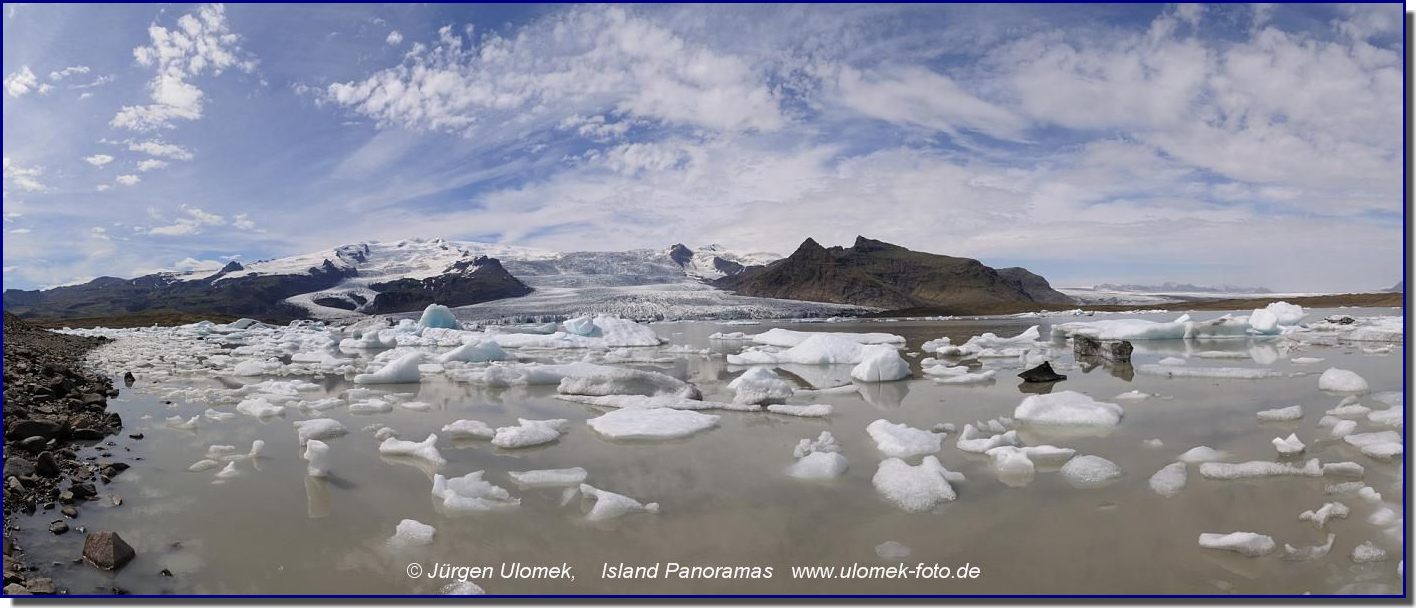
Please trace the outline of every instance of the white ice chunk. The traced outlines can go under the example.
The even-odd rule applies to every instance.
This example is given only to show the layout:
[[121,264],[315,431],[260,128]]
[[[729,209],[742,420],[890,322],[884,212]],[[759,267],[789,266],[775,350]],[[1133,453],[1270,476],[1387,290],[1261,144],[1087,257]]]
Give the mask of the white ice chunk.
[[383,455],[412,457],[430,462],[439,465],[446,464],[445,460],[440,454],[436,446],[438,438],[436,434],[431,434],[421,442],[406,441],[393,438],[386,439],[379,445],[379,453]]
[[1261,421],[1270,422],[1286,422],[1295,421],[1301,419],[1303,415],[1303,410],[1300,404],[1286,407],[1260,411],[1256,413],[1256,417]]
[[1301,453],[1306,449],[1306,445],[1294,433],[1285,438],[1281,437],[1272,439],[1272,442],[1279,454],[1284,455],[1291,455]]
[[471,581],[456,581],[443,586],[440,590],[440,595],[485,595],[486,593],[483,588]]
[[222,412],[209,408],[202,414],[207,419],[215,421],[229,421],[237,418],[237,414],[229,412]]
[[397,524],[394,535],[388,540],[389,544],[402,547],[426,546],[432,544],[436,531],[434,527],[411,519],[403,519]]
[[892,423],[884,419],[877,419],[867,426],[866,431],[875,442],[880,452],[890,457],[905,458],[938,452],[941,446],[942,435],[916,428],[900,423]]
[[513,471],[508,473],[509,477],[520,487],[556,487],[577,486],[583,483],[588,475],[586,469],[579,467],[570,468],[533,470],[527,471]]
[[1393,407],[1382,410],[1375,410],[1368,414],[1368,420],[1375,424],[1400,429],[1404,428],[1404,410],[1399,407]]
[[595,503],[585,518],[591,521],[607,520],[628,514],[641,512],[659,513],[659,506],[657,502],[645,504],[630,497],[596,488],[587,484],[580,484],[580,492],[584,495],[594,499]]
[[418,322],[421,327],[430,328],[460,329],[462,327],[452,312],[447,306],[436,304],[430,304],[424,310]]
[[1170,497],[1177,495],[1187,483],[1187,465],[1183,462],[1175,462],[1163,467],[1149,479],[1149,484],[1152,490],[1161,496]]
[[448,478],[440,474],[435,474],[431,493],[445,511],[456,513],[482,512],[511,509],[519,506],[520,500],[510,496],[508,491],[483,479],[484,471],[476,471],[460,477]]
[[862,382],[885,382],[899,380],[909,377],[910,373],[909,364],[899,355],[899,351],[892,347],[881,345],[866,346],[861,362],[852,369],[851,376],[855,379]]
[[208,458],[197,461],[188,467],[187,470],[193,472],[199,472],[208,470],[222,466],[220,461]]
[[1329,533],[1324,544],[1320,545],[1301,547],[1295,547],[1289,544],[1284,544],[1284,555],[1282,559],[1292,561],[1306,561],[1320,559],[1326,556],[1329,552],[1334,544],[1335,538],[1334,534]]
[[898,458],[889,458],[881,462],[872,479],[873,486],[885,499],[908,512],[919,512],[928,511],[940,503],[955,500],[957,496],[947,477],[949,473],[935,456],[929,455],[924,458],[920,465],[912,466]]
[[1187,363],[1186,359],[1177,357],[1166,357],[1161,359],[1157,363],[1158,365],[1173,366],[1182,365],[1186,365]]
[[465,419],[459,419],[442,427],[439,431],[454,439],[465,438],[491,439],[495,436],[496,432],[491,426],[481,421]]
[[837,364],[859,364],[867,351],[864,346],[855,341],[827,334],[813,334],[799,344],[785,350],[766,350],[762,347],[752,348],[735,355],[729,354],[726,358],[728,363],[734,365],[786,364],[818,365]]
[[1324,358],[1302,357],[1295,357],[1290,360],[1291,363],[1301,365],[1306,365],[1319,363],[1324,361]]
[[1203,477],[1210,479],[1225,480],[1246,479],[1283,476],[1298,476],[1319,477],[1324,474],[1318,459],[1310,459],[1302,468],[1292,464],[1264,461],[1251,461],[1237,464],[1214,462],[1205,462],[1200,465],[1200,472]]
[[1101,457],[1093,455],[1076,456],[1062,466],[1060,472],[1067,481],[1075,487],[1082,488],[1094,488],[1103,486],[1108,484],[1122,475],[1120,468],[1113,462]]
[[534,420],[518,418],[518,426],[497,427],[491,443],[495,446],[503,448],[520,448],[544,444],[557,440],[564,431],[568,425],[568,420],[562,419]]
[[1020,443],[1016,431],[1010,430],[1003,433],[985,436],[971,424],[966,424],[956,441],[956,447],[962,451],[973,453],[985,453],[990,449],[1001,446],[1010,445],[1016,446]]
[[1189,450],[1177,457],[1179,461],[1187,463],[1201,463],[1222,460],[1228,457],[1226,452],[1215,450],[1206,446],[1198,446]]
[[1380,432],[1353,434],[1348,435],[1343,438],[1345,442],[1359,449],[1364,455],[1381,460],[1390,460],[1403,453],[1403,447],[1400,433],[1393,431],[1381,431]]
[[763,404],[783,403],[794,394],[792,385],[784,380],[770,368],[762,367],[754,367],[749,369],[728,384],[729,389],[735,391],[734,403]]
[[264,418],[276,416],[282,414],[285,410],[284,406],[274,405],[264,397],[258,397],[243,400],[237,404],[236,409],[239,413],[258,418]]
[[1354,563],[1362,564],[1388,560],[1388,555],[1385,550],[1378,547],[1370,541],[1366,541],[1356,547],[1352,550],[1351,559]]
[[598,433],[611,439],[630,440],[650,440],[683,438],[715,427],[720,416],[700,413],[694,411],[663,408],[644,409],[638,408],[623,408],[605,414],[587,421],[588,425]]
[[773,404],[766,407],[767,411],[774,413],[802,417],[825,417],[830,416],[833,411],[833,406],[829,404],[792,405],[782,404]]
[[1353,371],[1336,368],[1328,368],[1319,378],[1318,388],[1325,391],[1338,392],[1363,393],[1369,391],[1369,386],[1366,380]]
[[354,377],[354,382],[360,384],[383,384],[416,383],[420,381],[419,365],[422,361],[424,354],[414,350],[391,361],[375,372],[359,374]]
[[1311,521],[1319,528],[1324,527],[1329,519],[1345,519],[1350,513],[1350,508],[1340,502],[1328,502],[1318,509],[1305,511],[1299,515],[1299,521]]
[[436,359],[440,363],[460,362],[477,363],[508,360],[512,357],[498,344],[494,341],[486,340],[479,340],[474,342],[461,345],[441,355]]
[[311,477],[326,477],[329,465],[329,457],[330,447],[325,443],[317,439],[310,439],[305,444],[305,450],[301,456],[307,461],[307,475]]
[[597,366],[593,369],[567,376],[559,382],[557,390],[560,394],[592,396],[627,395],[657,396],[665,395],[691,399],[701,398],[701,392],[693,385],[668,375],[657,372],[626,368],[603,366]]
[[1054,393],[1028,396],[1015,408],[1013,418],[1032,425],[1076,426],[1097,426],[1108,427],[1118,425],[1124,411],[1118,404],[1097,401],[1086,395],[1073,391],[1062,391]]
[[1331,477],[1349,477],[1362,478],[1365,474],[1365,468],[1360,464],[1353,462],[1333,462],[1322,464],[1323,475]]
[[789,348],[799,345],[811,337],[823,335],[867,345],[905,344],[905,338],[897,335],[882,333],[815,332],[806,332],[775,328],[749,337],[755,343],[784,348]]
[[339,421],[328,418],[318,418],[296,421],[292,423],[296,427],[299,443],[303,444],[312,439],[325,440],[345,435],[348,431]]
[[174,429],[185,430],[191,430],[196,429],[200,416],[195,416],[185,420],[179,416],[172,416],[165,420],[167,426]]
[[893,561],[902,560],[910,556],[912,552],[909,547],[901,543],[894,541],[886,541],[876,546],[875,550],[876,554],[880,559]]
[[1202,533],[1199,537],[1199,546],[1206,548],[1233,551],[1249,557],[1257,557],[1269,554],[1276,548],[1276,543],[1270,536],[1249,532],[1233,532],[1228,534],[1218,533]]

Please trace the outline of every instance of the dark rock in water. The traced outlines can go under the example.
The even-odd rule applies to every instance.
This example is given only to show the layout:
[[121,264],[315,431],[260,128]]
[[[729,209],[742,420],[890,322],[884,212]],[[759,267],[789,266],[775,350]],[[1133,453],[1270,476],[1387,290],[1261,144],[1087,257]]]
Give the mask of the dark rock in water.
[[40,595],[52,595],[57,593],[57,589],[51,578],[36,578],[26,581],[25,586],[31,594]]
[[164,568],[158,573],[161,575],[166,577],[170,577],[174,576],[170,569]]
[[129,435],[130,438],[136,440],[140,440],[144,439],[145,435],[142,433],[134,433]]
[[71,434],[72,438],[79,440],[99,440],[106,436],[107,434],[97,429],[85,427],[73,430]]
[[1018,388],[1022,393],[1036,395],[1043,395],[1051,393],[1058,382],[1029,382],[1026,381],[1019,383]]
[[1048,361],[1045,361],[1041,364],[1018,374],[1025,382],[1034,383],[1054,382],[1066,380],[1067,376],[1056,373]]
[[76,499],[84,500],[97,495],[96,487],[91,483],[76,483],[71,486],[69,490]]
[[67,523],[62,520],[56,520],[50,524],[48,528],[50,532],[57,535],[65,533],[69,531],[69,527]]
[[1073,336],[1074,355],[1079,358],[1088,357],[1098,357],[1110,361],[1120,363],[1130,363],[1133,347],[1129,341],[1121,340],[1100,340],[1084,336]]
[[49,440],[42,436],[35,435],[26,438],[19,442],[19,446],[26,451],[33,453],[44,450],[48,444]]
[[71,506],[65,506],[61,509],[61,513],[67,517],[72,518],[76,518],[78,515],[78,511],[75,507]]
[[59,476],[61,471],[52,452],[44,451],[37,458],[34,469],[36,473],[42,476],[51,478]]
[[1325,322],[1344,325],[1354,324],[1357,321],[1352,317],[1347,315],[1332,315],[1324,318]]
[[125,372],[123,377],[123,381],[126,387],[131,388],[136,381],[135,376],[130,372]]
[[86,393],[80,397],[80,402],[85,405],[101,405],[106,403],[107,399],[103,394],[95,393]]
[[75,495],[72,491],[67,490],[59,492],[58,497],[59,502],[67,504],[73,503],[76,499]]
[[87,536],[84,547],[83,556],[87,561],[96,567],[105,570],[115,570],[120,569],[132,560],[136,555],[135,550],[114,531],[98,531]]
[[8,427],[5,434],[6,439],[20,439],[37,436],[47,439],[57,437],[63,431],[60,424],[50,420],[30,419],[16,422]]

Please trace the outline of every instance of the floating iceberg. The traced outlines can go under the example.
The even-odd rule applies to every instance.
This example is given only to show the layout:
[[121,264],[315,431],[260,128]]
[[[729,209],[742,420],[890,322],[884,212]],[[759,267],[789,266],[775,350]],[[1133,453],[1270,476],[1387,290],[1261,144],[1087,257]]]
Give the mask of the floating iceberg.
[[448,307],[437,304],[430,304],[424,310],[417,324],[424,328],[432,328],[461,329],[461,326],[452,312]]
[[400,456],[420,459],[441,466],[447,462],[441,455],[436,447],[438,436],[431,433],[424,441],[420,442],[405,441],[394,438],[385,439],[379,446],[379,453],[388,456]]
[[878,493],[888,501],[908,512],[921,512],[930,510],[940,503],[956,500],[957,496],[950,482],[950,478],[958,479],[955,474],[945,469],[936,456],[930,455],[924,458],[920,465],[912,466],[898,458],[889,458],[881,462],[872,479],[873,484]]
[[317,439],[310,439],[305,444],[305,450],[301,456],[307,461],[307,475],[311,477],[326,477],[329,465],[329,455],[330,449],[327,444]]
[[895,541],[886,541],[876,546],[875,550],[876,554],[880,559],[893,561],[898,560],[902,560],[910,556],[913,551],[907,546]]
[[587,471],[579,466],[570,468],[534,470],[528,471],[513,471],[508,473],[509,477],[520,487],[573,487],[582,484],[588,476]]
[[1107,485],[1122,475],[1120,468],[1113,462],[1101,457],[1092,455],[1085,455],[1072,458],[1060,469],[1062,475],[1072,486],[1080,488],[1095,488]]
[[1016,431],[1010,430],[985,437],[973,424],[966,424],[956,441],[956,447],[960,450],[965,452],[982,454],[991,449],[1002,446],[1015,446],[1019,444]]
[[1203,477],[1210,479],[1223,480],[1250,479],[1267,477],[1292,476],[1320,477],[1324,474],[1318,459],[1310,459],[1302,468],[1292,464],[1264,461],[1251,461],[1237,464],[1214,462],[1205,462],[1200,465],[1200,472]]
[[580,484],[580,492],[584,495],[594,499],[595,503],[585,518],[591,521],[600,521],[619,517],[627,514],[640,512],[659,513],[659,506],[658,502],[645,504],[637,500],[623,495],[596,488],[587,484]]
[[1116,426],[1121,420],[1124,410],[1117,404],[1097,401],[1086,395],[1073,391],[1061,391],[1055,393],[1027,396],[1015,409],[1013,418],[1031,425],[1080,426],[1092,426],[1109,427]]
[[774,347],[762,347],[749,349],[735,355],[726,355],[727,363],[734,365],[762,365],[785,364],[817,365],[840,364],[857,364],[861,362],[866,352],[866,347],[857,342],[827,334],[814,334],[799,344],[785,350],[766,350]]
[[762,333],[746,337],[754,342],[765,345],[786,348],[794,347],[814,336],[828,336],[838,339],[868,345],[875,345],[904,344],[906,339],[897,335],[882,333],[811,332],[806,332],[775,328]]
[[1301,453],[1306,449],[1306,445],[1294,433],[1285,438],[1275,438],[1271,441],[1280,455],[1292,455]]
[[1306,561],[1324,558],[1330,551],[1335,541],[1335,534],[1328,533],[1325,544],[1321,545],[1302,547],[1295,547],[1289,544],[1284,544],[1284,554],[1283,559],[1290,561]]
[[1351,560],[1355,563],[1362,564],[1388,560],[1388,555],[1386,551],[1378,547],[1370,541],[1366,541],[1354,548],[1351,553]]
[[1335,368],[1329,368],[1320,376],[1318,384],[1319,390],[1335,392],[1362,393],[1369,391],[1369,386],[1366,380],[1354,372],[1347,370]]
[[735,391],[734,403],[738,403],[760,405],[778,403],[783,403],[793,395],[793,389],[791,384],[782,379],[772,369],[764,367],[754,367],[749,369],[728,384],[729,389]]
[[933,359],[926,359],[921,362],[923,372],[940,384],[969,384],[987,382],[993,379],[996,374],[996,370],[989,369],[978,372],[970,372],[968,366],[950,366]]
[[877,419],[867,426],[866,431],[875,442],[880,452],[890,457],[905,458],[938,452],[941,446],[942,435],[903,424],[892,423],[884,419]]
[[601,396],[616,395],[635,395],[650,396],[667,395],[689,399],[701,399],[701,392],[693,385],[668,375],[657,372],[626,368],[603,366],[595,366],[599,368],[592,373],[579,373],[567,376],[560,381],[557,389],[559,393],[569,395]]
[[457,362],[476,363],[507,360],[512,357],[499,345],[495,341],[479,340],[471,343],[464,344],[438,356],[437,361],[441,363]]
[[629,440],[671,439],[687,437],[716,426],[719,416],[698,413],[693,411],[664,408],[643,409],[639,408],[625,408],[613,411],[587,421],[588,425],[599,434],[612,439]]
[[237,404],[236,409],[239,413],[258,418],[266,418],[281,415],[285,410],[284,406],[275,405],[264,398],[252,398],[243,400]]
[[1228,534],[1218,533],[1202,533],[1199,537],[1199,545],[1204,548],[1232,551],[1248,557],[1259,557],[1273,552],[1276,547],[1275,541],[1270,536],[1249,532],[1233,532]]
[[491,439],[496,436],[496,431],[490,426],[484,422],[475,420],[459,419],[442,427],[439,431],[454,439],[470,438],[483,439]]
[[1303,410],[1300,404],[1286,407],[1260,411],[1255,414],[1258,420],[1266,422],[1289,422],[1298,420],[1303,417]]
[[785,470],[789,476],[800,479],[829,479],[838,477],[847,470],[848,464],[844,456],[840,454],[840,448],[833,435],[828,431],[823,431],[816,440],[802,439],[795,448],[793,454],[797,460]]
[[772,413],[802,417],[825,417],[830,416],[834,409],[832,405],[827,404],[794,405],[782,404],[767,405],[766,410]]
[[862,382],[885,382],[903,379],[910,376],[909,364],[899,355],[899,351],[892,347],[880,345],[872,345],[865,348],[860,362],[851,370],[851,376],[855,379]]
[[568,425],[568,420],[562,419],[534,420],[518,418],[518,426],[498,427],[491,441],[492,445],[503,448],[518,448],[536,446],[557,440]]
[[1020,485],[1030,481],[1035,472],[1035,465],[1025,450],[1012,446],[999,446],[986,451],[992,466],[999,478],[1009,485]]
[[1346,519],[1350,513],[1350,508],[1340,502],[1328,502],[1318,509],[1305,511],[1299,515],[1299,521],[1309,521],[1319,528],[1324,527],[1329,519]]
[[435,473],[431,493],[445,511],[456,513],[481,512],[511,509],[519,506],[520,500],[512,497],[508,491],[483,479],[483,471],[476,471],[460,477],[450,478]]
[[1260,379],[1282,377],[1282,373],[1271,370],[1255,368],[1227,367],[1200,367],[1147,364],[1138,366],[1134,369],[1140,374],[1178,378],[1187,377],[1229,379]]
[[1345,442],[1359,449],[1364,455],[1381,460],[1390,460],[1402,454],[1404,449],[1402,443],[1401,434],[1394,431],[1381,431],[1369,433],[1351,434],[1342,438]]
[[347,434],[347,429],[337,420],[326,418],[318,418],[292,422],[296,428],[299,442],[302,446],[311,439],[323,440],[337,437]]
[[1187,482],[1187,465],[1183,462],[1175,462],[1163,467],[1149,479],[1149,484],[1152,490],[1163,497],[1171,497],[1176,495],[1183,489]]
[[426,546],[432,544],[436,531],[434,527],[411,519],[403,519],[397,524],[394,535],[388,540],[389,544],[402,547]]
[[354,382],[358,384],[385,384],[416,383],[420,382],[419,365],[423,359],[423,353],[415,351],[406,354],[386,364],[376,372],[359,374],[354,377]]

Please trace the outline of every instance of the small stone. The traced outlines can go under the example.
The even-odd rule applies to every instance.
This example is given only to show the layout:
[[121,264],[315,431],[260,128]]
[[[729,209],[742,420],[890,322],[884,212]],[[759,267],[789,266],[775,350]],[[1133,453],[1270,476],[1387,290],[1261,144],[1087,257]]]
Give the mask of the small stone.
[[1018,374],[1025,382],[1034,383],[1039,383],[1054,382],[1066,380],[1067,376],[1056,373],[1049,362],[1045,361],[1042,364]]
[[35,472],[42,476],[51,478],[58,477],[61,471],[57,462],[52,452],[45,451],[40,453],[35,462]]
[[73,439],[80,440],[97,440],[101,439],[106,435],[101,431],[87,427],[75,429],[70,433]]
[[78,515],[78,511],[75,507],[71,506],[65,506],[61,509],[61,513],[67,517],[72,518],[76,518]]
[[3,475],[8,478],[14,476],[26,476],[34,473],[35,469],[34,464],[24,458],[7,455],[4,460],[3,471]]
[[69,490],[76,499],[86,499],[97,496],[97,492],[95,486],[91,483],[78,483],[71,485],[70,490]]
[[114,531],[100,531],[89,535],[86,539],[83,553],[83,557],[96,567],[105,570],[119,570],[136,556],[135,550]]
[[136,380],[135,376],[129,371],[124,373],[123,380],[126,387],[132,387]]
[[40,595],[52,595],[58,592],[51,578],[34,578],[27,581],[25,585],[31,594]]
[[116,494],[111,496],[111,501],[114,506],[118,506],[122,505],[123,501],[121,496]]
[[27,595],[31,595],[30,591],[24,586],[17,583],[12,583],[5,586],[3,589],[4,594],[8,596]]
[[166,577],[170,577],[174,576],[172,572],[169,569],[165,568],[158,573]]
[[33,453],[41,451],[47,446],[48,439],[42,436],[34,435],[26,438],[20,442],[20,447],[25,450]]
[[56,535],[67,533],[69,530],[69,525],[62,520],[56,520],[50,524],[48,528],[50,532]]
[[129,435],[130,439],[141,440],[144,438],[144,434],[142,433],[134,433]]
[[75,496],[73,492],[68,490],[64,490],[59,493],[58,497],[58,501],[63,503],[70,504],[75,501]]

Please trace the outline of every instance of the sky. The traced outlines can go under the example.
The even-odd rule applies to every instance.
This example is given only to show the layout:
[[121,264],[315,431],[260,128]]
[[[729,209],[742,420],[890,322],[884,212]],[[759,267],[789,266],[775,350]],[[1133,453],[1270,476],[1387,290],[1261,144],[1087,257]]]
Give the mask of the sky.
[[1283,291],[1365,291],[1391,286],[1402,276],[1402,5],[720,5],[3,5],[3,286],[28,289],[168,269],[205,269],[372,240],[437,237],[567,250],[611,250],[719,243],[731,249],[789,254],[805,238],[847,247],[858,234],[929,252],[977,258],[994,267],[1024,265],[1059,286],[1172,281],[1260,286]]

